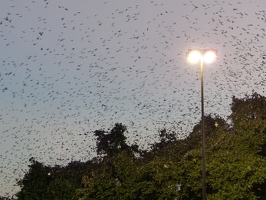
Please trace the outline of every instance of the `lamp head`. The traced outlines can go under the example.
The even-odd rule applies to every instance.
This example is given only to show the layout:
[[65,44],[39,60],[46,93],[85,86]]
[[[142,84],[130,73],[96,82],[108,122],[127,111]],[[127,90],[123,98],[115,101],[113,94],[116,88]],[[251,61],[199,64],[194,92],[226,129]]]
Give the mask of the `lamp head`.
[[187,58],[190,63],[194,64],[200,61],[202,57],[202,53],[201,50],[195,49],[193,50],[189,50],[187,54]]
[[189,62],[194,64],[200,61],[201,60],[206,63],[210,63],[214,61],[217,57],[218,53],[217,54],[217,50],[207,49],[202,50],[198,49],[190,49],[187,54],[187,58]]

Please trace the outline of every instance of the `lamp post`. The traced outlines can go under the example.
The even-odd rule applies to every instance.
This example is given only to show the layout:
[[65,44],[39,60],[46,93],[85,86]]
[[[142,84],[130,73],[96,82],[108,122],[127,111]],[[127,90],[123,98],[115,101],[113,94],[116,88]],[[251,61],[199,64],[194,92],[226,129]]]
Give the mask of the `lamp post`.
[[200,61],[201,81],[201,124],[202,144],[202,200],[206,200],[206,167],[205,148],[205,132],[204,128],[205,124],[204,119],[204,91],[203,72],[204,72],[203,63],[210,63],[214,61],[217,56],[218,55],[217,50],[207,49],[189,49],[188,53],[187,54],[187,58],[190,63],[197,63]]

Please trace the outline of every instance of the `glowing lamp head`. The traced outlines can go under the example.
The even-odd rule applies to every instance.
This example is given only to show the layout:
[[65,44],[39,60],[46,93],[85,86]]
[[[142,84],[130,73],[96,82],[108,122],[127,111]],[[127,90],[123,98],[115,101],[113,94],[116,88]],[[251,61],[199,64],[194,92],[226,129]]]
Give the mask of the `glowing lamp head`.
[[214,61],[216,59],[217,55],[217,51],[215,50],[208,50],[210,49],[202,50],[196,49],[194,50],[189,50],[189,52],[187,54],[187,59],[190,63],[194,64],[202,60],[202,61],[206,63],[210,63]]
[[195,63],[199,62],[202,56],[200,51],[198,50],[193,50],[189,51],[189,52],[187,56],[187,58],[189,62],[194,64]]
[[217,57],[217,53],[216,52],[211,50],[206,50],[208,51],[204,52],[203,59],[204,62],[209,63],[213,62],[216,58]]

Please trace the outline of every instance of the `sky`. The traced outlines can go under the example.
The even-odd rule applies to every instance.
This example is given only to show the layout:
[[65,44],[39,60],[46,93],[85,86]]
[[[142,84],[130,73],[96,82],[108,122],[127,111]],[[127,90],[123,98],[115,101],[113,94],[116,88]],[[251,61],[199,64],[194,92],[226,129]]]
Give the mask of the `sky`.
[[165,128],[176,131],[180,139],[187,136],[195,124],[199,123],[201,117],[200,74],[200,64],[191,64],[186,61],[186,52],[194,48],[218,50],[218,59],[211,64],[204,65],[204,92],[205,114],[219,115],[225,119],[230,115],[230,106],[233,95],[240,98],[255,92],[265,96],[266,74],[265,63],[266,51],[264,47],[265,41],[266,4],[264,0],[215,1],[211,0],[200,1],[152,0],[154,1],[128,0],[74,0],[45,0],[41,1],[31,0],[6,0],[1,2],[0,13],[0,187],[0,195],[12,195],[20,189],[15,185],[16,180],[24,176],[31,157],[48,165],[64,165],[72,161],[86,161],[95,155],[95,138],[92,132],[99,129],[109,130],[117,123],[123,123],[128,129],[126,135],[131,143],[136,142],[145,149],[158,138],[158,129]]

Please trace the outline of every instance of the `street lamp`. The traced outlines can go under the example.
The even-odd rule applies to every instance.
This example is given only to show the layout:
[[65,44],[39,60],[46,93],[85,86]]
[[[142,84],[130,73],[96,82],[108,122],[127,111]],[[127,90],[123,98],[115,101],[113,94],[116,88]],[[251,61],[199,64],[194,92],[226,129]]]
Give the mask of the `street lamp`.
[[203,73],[204,69],[203,67],[203,63],[209,63],[213,62],[216,58],[218,54],[217,50],[207,49],[189,49],[188,53],[187,54],[187,58],[189,62],[194,64],[199,62],[200,60],[201,81],[201,123],[202,143],[202,199],[205,200],[206,200],[206,168],[205,149],[205,135],[204,124],[205,126],[204,119],[204,95]]

